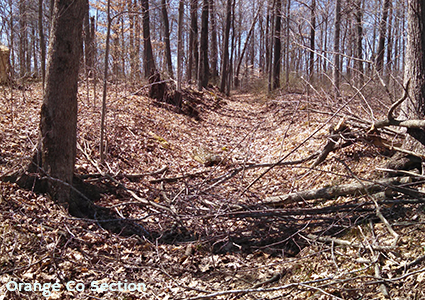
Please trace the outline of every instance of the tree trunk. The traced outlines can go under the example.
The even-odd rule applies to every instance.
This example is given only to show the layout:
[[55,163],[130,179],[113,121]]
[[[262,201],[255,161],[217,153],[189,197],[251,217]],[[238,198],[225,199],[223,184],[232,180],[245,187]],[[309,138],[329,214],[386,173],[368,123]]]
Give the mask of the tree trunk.
[[273,89],[276,89],[280,87],[280,81],[281,59],[281,24],[282,4],[281,0],[276,0],[275,17],[274,43],[274,47],[273,68]]
[[214,0],[210,0],[210,4],[209,2],[210,7],[211,39],[211,78],[213,82],[213,84],[217,84],[217,79],[219,75],[218,72],[218,66],[217,33],[216,16],[215,9]]
[[340,56],[339,52],[340,48],[340,36],[341,4],[341,0],[336,0],[335,7],[335,24],[334,22],[335,27],[334,42],[334,51],[333,58],[334,56],[333,65],[333,76],[335,91],[335,97],[339,97],[340,95]]
[[311,26],[310,31],[310,48],[309,67],[309,81],[311,82],[313,81],[314,63],[315,40],[316,24],[316,0],[312,0],[310,10],[311,10],[310,25]]
[[77,106],[77,94],[79,65],[82,49],[82,29],[86,0],[55,0],[54,13],[49,49],[49,56],[46,80],[46,88],[40,115],[41,157],[41,166],[46,174],[52,179],[48,181],[48,191],[56,201],[63,204],[68,203],[71,209],[74,205],[70,197],[70,187],[73,177],[76,152]]
[[237,88],[239,85],[239,79],[240,69],[242,62],[244,56],[248,45],[250,41],[250,40],[254,40],[253,38],[251,39],[251,36],[253,32],[257,19],[258,16],[260,12],[260,9],[259,9],[256,15],[255,15],[251,24],[251,26],[248,33],[241,53],[239,57],[238,63],[236,67],[235,82],[235,87]]
[[208,50],[208,30],[209,4],[209,0],[204,0],[203,3],[201,19],[201,27],[200,50],[200,56],[198,72],[198,90],[201,90],[202,88],[206,88],[208,84],[209,74]]
[[149,0],[141,0],[143,17],[143,27],[144,49],[144,64],[145,78],[149,78],[151,76],[155,74],[156,70],[155,63],[153,55],[150,34],[150,28],[149,5]]
[[112,19],[111,21],[110,6],[110,0],[107,0],[107,26],[105,51],[104,62],[103,90],[102,97],[101,125],[100,132],[100,145],[99,149],[100,155],[100,164],[103,164],[106,150],[104,145],[105,135],[104,137],[105,131],[106,110],[107,106],[106,104],[107,92],[107,87],[108,67],[109,55],[110,45],[111,25]]
[[393,27],[392,23],[393,17],[393,8],[391,3],[390,2],[389,11],[388,23],[387,36],[387,41],[388,39],[387,46],[387,58],[386,62],[387,62],[385,70],[385,81],[388,85],[391,76],[390,76],[392,68],[392,63],[393,65],[392,59],[393,33]]
[[130,67],[130,80],[133,84],[136,80],[136,76],[138,67],[137,66],[136,59],[135,38],[135,15],[131,12],[135,11],[135,5],[133,2],[133,0],[129,0],[127,4],[128,6],[129,16],[129,45]]
[[376,67],[378,71],[382,73],[383,71],[383,65],[385,48],[385,43],[387,27],[388,12],[390,5],[390,0],[385,0],[383,5],[382,16],[379,26],[379,40],[377,56],[376,63]]
[[178,25],[178,30],[177,37],[178,41],[177,50],[177,91],[181,93],[182,85],[182,81],[183,73],[182,69],[183,47],[182,35],[183,27],[184,5],[184,0],[180,0],[179,3]]
[[364,75],[363,60],[362,62],[363,56],[363,48],[362,44],[363,34],[363,30],[362,23],[363,15],[362,0],[358,0],[356,4],[355,18],[356,36],[356,47],[355,56],[356,54],[355,69],[357,70],[358,74],[358,78],[357,83],[358,87],[359,87],[363,86],[364,82]]
[[[410,81],[410,86],[408,90],[409,94],[408,100],[403,103],[402,112],[403,116],[412,119],[425,119],[425,30],[425,1],[409,0],[408,5],[407,50],[406,51],[405,82]],[[421,154],[425,154],[425,132],[421,129],[408,129],[409,136],[405,140],[403,147]]]
[[164,25],[164,32],[165,48],[166,62],[167,60],[168,75],[172,78],[174,78],[173,71],[171,55],[170,38],[170,32],[168,16],[167,7],[168,4],[166,0],[162,0],[162,14]]
[[189,58],[187,72],[188,77],[188,81],[192,81],[192,78],[197,78],[198,58],[199,60],[198,53],[198,16],[197,12],[198,8],[198,0],[190,0],[190,11],[191,9],[190,16],[191,20],[189,36]]
[[26,5],[24,0],[20,0],[19,3],[19,62],[20,70],[19,75],[22,79],[26,74],[26,68],[27,70],[26,62],[27,42],[28,44],[27,35],[27,25],[26,18],[27,14],[26,9]]
[[46,60],[46,51],[44,35],[43,24],[43,0],[39,0],[38,7],[38,21],[39,39],[41,54],[41,66],[42,86],[44,90],[45,79],[46,65],[45,66]]
[[231,91],[226,91],[226,84],[229,72],[230,71],[228,66],[229,62],[229,40],[231,23],[232,13],[232,0],[227,0],[226,11],[226,19],[224,36],[222,60],[221,77],[220,91],[223,93],[228,93]]
[[285,0],[287,1],[286,6],[286,25],[285,36],[286,40],[285,65],[285,86],[288,87],[289,83],[289,79],[290,67],[289,63],[290,63],[289,57],[291,56],[289,55],[290,49],[290,14],[291,0]]

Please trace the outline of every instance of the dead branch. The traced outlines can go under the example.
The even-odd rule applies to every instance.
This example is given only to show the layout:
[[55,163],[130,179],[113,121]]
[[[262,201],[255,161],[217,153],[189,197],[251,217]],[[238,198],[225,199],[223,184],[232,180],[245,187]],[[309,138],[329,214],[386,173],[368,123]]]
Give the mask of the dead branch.
[[390,125],[395,126],[404,127],[410,129],[425,129],[425,120],[396,120],[393,115],[396,108],[403,102],[407,99],[408,95],[408,88],[410,84],[410,79],[409,79],[404,90],[403,96],[393,104],[390,108],[388,112],[387,119],[375,122],[369,131],[373,131],[377,128],[382,128]]
[[[189,300],[208,299],[215,297],[226,295],[233,295],[251,293],[271,292],[297,287],[312,288],[311,284],[319,283],[333,280],[334,276],[330,277],[297,283],[292,283],[280,286],[269,288],[257,288],[239,289],[223,291],[219,291],[214,293],[211,293],[206,295],[189,298]],[[337,299],[341,299],[341,298],[331,295]]]
[[280,160],[279,162],[275,163],[267,163],[253,164],[249,164],[239,167],[235,168],[229,172],[217,178],[213,179],[214,183],[203,190],[202,189],[202,193],[210,190],[216,186],[232,178],[242,171],[250,169],[259,168],[265,168],[263,167],[273,168],[277,166],[282,166],[295,165],[303,163],[309,161],[313,159],[319,155],[319,152],[316,152],[306,158],[301,159],[292,161],[286,161]]
[[155,179],[149,181],[150,183],[169,182],[173,182],[177,181],[181,179],[189,178],[198,177],[210,171],[208,170],[198,172],[185,174],[180,176],[170,177],[166,177]]
[[[155,171],[150,172],[146,173],[136,174],[124,174],[124,173],[113,176],[113,177],[117,179],[126,178],[132,180],[137,180],[143,177],[145,177],[160,174],[164,172],[168,169],[168,165],[164,165],[163,167]],[[100,173],[94,173],[90,174],[83,174],[75,175],[82,179],[93,178],[100,178],[104,176]]]
[[353,144],[357,138],[353,133],[349,132],[347,133],[335,134],[328,137],[328,140],[319,156],[313,164],[311,168],[314,168],[320,164],[326,159],[329,154],[330,153],[338,149],[340,149],[349,146]]
[[281,207],[287,204],[301,201],[319,199],[331,199],[339,196],[358,195],[366,194],[367,192],[372,193],[382,191],[388,187],[409,181],[411,177],[394,177],[392,178],[383,179],[373,182],[368,182],[360,184],[356,183],[338,185],[316,189],[309,190],[292,193],[285,195],[274,196],[266,198],[264,204],[273,207]]
[[[394,237],[393,244],[391,245],[396,246],[398,242],[400,237],[398,233],[395,232],[391,225],[381,212],[381,207],[377,202],[375,198],[371,196],[369,189],[365,189],[368,198],[374,203],[377,217],[383,222],[387,229]],[[341,162],[359,184],[365,187],[363,182],[355,175],[345,162],[341,161]],[[380,276],[379,269],[375,269],[375,273]],[[381,289],[383,290],[383,294],[385,290],[386,292],[386,288],[383,288],[381,284]]]
[[414,260],[408,263],[407,262],[398,267],[396,270],[400,272],[401,271],[406,271],[406,270],[423,262],[424,260],[425,262],[425,254],[420,256]]

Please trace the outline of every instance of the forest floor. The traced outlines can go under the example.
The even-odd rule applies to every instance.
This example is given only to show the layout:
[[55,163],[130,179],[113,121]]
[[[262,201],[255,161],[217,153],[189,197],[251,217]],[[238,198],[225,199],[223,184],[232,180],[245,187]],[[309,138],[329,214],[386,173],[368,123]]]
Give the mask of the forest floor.
[[[384,118],[391,102],[381,100],[375,89],[363,90],[365,98],[348,96],[335,100],[322,93],[310,96],[300,93],[281,93],[269,98],[261,93],[234,93],[227,98],[213,88],[200,93],[187,86],[183,95],[183,111],[169,104],[158,103],[147,97],[145,91],[134,93],[137,89],[122,84],[109,86],[106,123],[107,151],[104,165],[99,164],[101,97],[99,90],[94,100],[93,86],[80,85],[76,179],[86,183],[83,194],[108,212],[109,219],[99,215],[73,216],[46,195],[20,188],[14,183],[0,182],[0,299],[306,299],[425,299],[425,227],[424,200],[395,191],[385,193],[379,201],[369,193],[294,201],[271,207],[269,197],[350,183],[376,181],[383,176],[382,170],[392,151],[366,136],[370,121]],[[37,144],[39,115],[42,99],[40,84],[34,83],[25,90],[0,89],[0,177],[25,167]],[[338,123],[353,134],[346,146],[331,152],[321,164],[313,164]],[[393,145],[402,141],[403,134],[388,131],[379,137]],[[421,181],[414,181],[415,192],[421,193]],[[35,282],[43,284],[44,292],[36,291]],[[116,291],[118,284],[126,291]],[[50,284],[58,283],[56,291]]]

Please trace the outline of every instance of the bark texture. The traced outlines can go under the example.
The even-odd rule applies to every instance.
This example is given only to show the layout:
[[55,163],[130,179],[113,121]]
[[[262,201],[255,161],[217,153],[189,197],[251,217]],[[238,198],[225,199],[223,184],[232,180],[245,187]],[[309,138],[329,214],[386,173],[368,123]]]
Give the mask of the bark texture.
[[[408,18],[406,59],[405,76],[405,83],[410,79],[410,84],[408,90],[408,99],[403,103],[401,115],[403,119],[424,119],[425,115],[425,1],[408,0]],[[405,140],[404,147],[405,148],[425,155],[425,131],[420,128],[410,128],[406,131],[411,135]]]
[[73,178],[76,150],[77,106],[77,90],[79,66],[82,49],[82,27],[86,6],[86,0],[56,0],[54,4],[54,16],[49,51],[49,55],[46,79],[46,88],[41,109],[40,129],[41,139],[41,167],[50,179],[48,183],[48,190],[52,197],[60,203],[67,203],[71,205],[70,188]]

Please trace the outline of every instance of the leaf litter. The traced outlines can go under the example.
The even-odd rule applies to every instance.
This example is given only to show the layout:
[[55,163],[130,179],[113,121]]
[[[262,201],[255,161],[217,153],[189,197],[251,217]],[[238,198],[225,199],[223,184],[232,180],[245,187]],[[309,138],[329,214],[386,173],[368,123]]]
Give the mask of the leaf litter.
[[[197,111],[197,117],[190,116],[167,104],[154,102],[145,95],[131,95],[130,87],[120,84],[109,86],[106,126],[107,154],[103,168],[115,181],[101,175],[93,162],[99,161],[100,119],[100,94],[93,100],[93,90],[86,91],[86,84],[81,84],[79,95],[78,144],[76,174],[100,189],[100,195],[95,204],[111,209],[134,225],[142,228],[146,236],[106,230],[98,220],[72,217],[47,196],[20,189],[15,184],[0,183],[0,299],[41,299],[42,292],[7,291],[7,282],[81,282],[87,287],[84,292],[61,290],[50,294],[49,299],[188,299],[208,295],[220,299],[266,299],[368,299],[385,297],[381,285],[396,299],[423,299],[423,262],[402,269],[423,255],[423,208],[421,204],[390,204],[384,211],[402,239],[397,247],[387,251],[374,251],[372,245],[389,243],[391,236],[364,202],[363,196],[291,204],[279,211],[261,206],[266,197],[354,181],[351,175],[372,180],[379,177],[376,167],[384,165],[389,156],[373,144],[357,142],[350,146],[331,153],[325,161],[313,170],[309,168],[312,162],[273,167],[248,189],[245,189],[269,167],[248,167],[257,164],[272,164],[289,154],[285,161],[304,159],[321,150],[329,135],[329,128],[339,121],[340,117],[328,120],[340,104],[323,97],[298,94],[283,94],[271,99],[259,94],[238,93],[226,98],[213,88],[201,93],[185,87],[184,101]],[[40,84],[32,84],[27,91],[11,90],[2,86],[0,111],[0,175],[25,166],[37,144],[39,111],[42,99]],[[142,292],[91,291],[88,287],[92,281],[109,284],[120,281],[145,283],[147,289]],[[354,99],[341,114],[369,119],[362,101]],[[220,161],[207,165],[193,157],[201,149],[219,157]],[[136,201],[127,190],[133,191],[139,197],[170,208],[167,212]],[[308,238],[309,233],[335,237],[332,243]],[[385,116],[386,108],[377,102],[373,108],[376,119]],[[315,215],[311,210],[335,206],[342,209]],[[358,248],[338,244],[338,239],[364,245]],[[318,128],[317,134],[306,140]],[[375,271],[380,268],[380,277]]]

